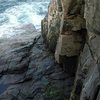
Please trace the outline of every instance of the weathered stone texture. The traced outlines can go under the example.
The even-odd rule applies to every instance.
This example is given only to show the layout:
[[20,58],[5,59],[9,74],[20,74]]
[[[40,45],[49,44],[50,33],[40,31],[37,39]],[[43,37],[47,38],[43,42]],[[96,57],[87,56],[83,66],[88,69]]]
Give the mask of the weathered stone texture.
[[[80,53],[81,48],[83,44],[84,39],[82,32],[85,28],[85,19],[84,19],[82,14],[79,12],[83,12],[83,5],[84,5],[82,1],[78,1],[72,2],[72,0],[51,0],[48,10],[48,18],[44,18],[44,20],[42,22],[42,32],[44,40],[44,41],[49,49],[52,51],[56,51],[54,50],[56,49],[58,53],[57,54],[58,57],[61,55],[72,56],[79,55]],[[62,52],[58,52],[58,47],[56,47],[56,43],[58,46],[60,45],[59,42],[57,43],[58,42],[56,41],[62,41],[61,46],[64,47],[64,49],[62,48],[60,51]],[[65,39],[65,38],[60,38],[61,37],[63,37],[59,35],[66,35],[66,39],[68,39],[68,42],[67,40],[65,41]],[[70,49],[70,53],[69,54],[69,50],[65,50],[67,51],[65,53],[64,50],[66,48]],[[45,19],[47,19],[46,21],[45,23]],[[79,38],[77,41],[77,37]],[[74,8],[74,5],[76,7]],[[76,9],[77,10],[73,10],[75,9]],[[80,35],[81,33],[82,35]],[[59,40],[59,39],[59,38],[61,39]],[[67,42],[65,43],[63,42]],[[76,48],[75,46],[76,44]],[[60,58],[58,58],[56,58],[58,59]],[[78,10],[80,11],[77,11]],[[73,13],[70,13],[71,12]],[[48,24],[45,24],[46,23]],[[47,30],[49,31],[46,31]],[[70,34],[72,35],[69,35]]]
[[[61,13],[59,9],[62,9],[58,6],[60,6],[60,4],[58,5],[56,4],[60,2],[59,1],[57,2],[56,0],[52,0],[49,5],[48,10],[48,16],[46,22],[45,19],[46,19],[45,17],[42,21],[42,28],[45,30],[42,30],[42,34],[43,34],[44,41],[46,44],[46,45],[49,49],[50,50],[54,52],[56,47],[57,40],[60,32],[60,27]],[[46,23],[48,24],[45,24]],[[46,30],[48,31],[45,31]]]
[[100,36],[100,0],[86,0],[85,3],[85,16],[87,23],[87,29],[92,32],[96,34],[99,34]]
[[[49,5],[48,20],[48,32],[46,33],[44,37],[46,36],[46,40],[48,41],[49,48],[52,47],[53,47],[55,51],[55,46],[56,48],[55,57],[57,62],[60,63],[65,63],[65,59],[67,56],[66,62],[68,61],[69,57],[78,56],[79,56],[78,65],[78,69],[76,66],[76,77],[74,86],[73,90],[71,94],[70,100],[99,100],[100,98],[100,0],[51,0],[50,7]],[[65,66],[67,70],[68,69],[69,69],[70,64],[69,66]],[[71,66],[69,70],[73,70]],[[43,35],[45,32],[46,31],[42,31]],[[45,27],[45,25],[41,26],[44,27]]]
[[[96,45],[95,43],[95,48],[96,46],[100,49],[100,45],[99,47],[100,41],[100,40],[98,41],[99,40],[95,37],[94,39],[90,40],[88,40],[88,41],[85,45],[83,52],[81,54],[79,60],[80,58],[79,63],[79,67],[77,71],[76,77],[76,81],[75,86],[73,92],[75,93],[72,93],[72,98],[74,98],[70,100],[99,100],[95,98],[97,98],[97,95],[99,95],[100,87],[100,63],[99,65],[100,61],[98,58],[99,56],[100,58],[99,54],[100,56],[100,50],[99,51],[99,53],[97,48],[97,50],[94,53],[93,48],[91,44],[92,41],[95,41]],[[98,57],[94,54],[97,53],[98,51],[98,53]],[[81,87],[80,88],[80,89],[77,88]],[[78,99],[75,98],[78,97]]]
[[61,58],[59,57],[64,56],[69,56],[67,57],[75,56],[79,55],[82,48],[82,45],[81,44],[83,40],[81,36],[83,34],[81,33],[80,35],[80,32],[66,32],[66,34],[62,35],[60,35],[58,40],[55,54],[55,59],[56,59],[58,63],[62,62],[62,60],[60,61]]
[[[86,0],[85,3],[85,11],[84,13],[86,21],[87,34],[87,38],[84,49],[79,58],[79,65],[77,71],[75,84],[74,89],[72,93],[71,100],[99,100],[100,98],[100,33],[99,35],[100,31],[100,18],[99,20],[100,16],[99,11],[100,7],[99,5],[100,1],[98,0]],[[80,88],[80,89],[77,88],[81,87]]]

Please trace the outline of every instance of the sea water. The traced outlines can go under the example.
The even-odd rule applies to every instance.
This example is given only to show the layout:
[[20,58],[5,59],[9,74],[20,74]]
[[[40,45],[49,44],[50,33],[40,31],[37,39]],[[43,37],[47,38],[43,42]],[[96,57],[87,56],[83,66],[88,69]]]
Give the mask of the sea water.
[[10,37],[15,35],[16,34],[20,34],[22,30],[20,30],[20,27],[22,27],[29,24],[30,26],[30,24],[34,26],[35,26],[36,29],[40,29],[41,20],[42,20],[47,13],[47,11],[48,5],[50,0],[0,0],[0,38],[5,37]]

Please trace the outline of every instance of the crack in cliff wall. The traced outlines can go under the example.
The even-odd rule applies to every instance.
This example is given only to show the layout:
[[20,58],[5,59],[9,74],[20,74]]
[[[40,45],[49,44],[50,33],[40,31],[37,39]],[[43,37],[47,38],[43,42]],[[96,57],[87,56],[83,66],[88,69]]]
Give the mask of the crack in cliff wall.
[[[83,0],[56,0],[52,0],[49,6],[48,17],[46,17],[46,20],[42,20],[42,29],[43,27],[42,33],[44,40],[47,45],[48,49],[54,52],[56,52],[55,54],[55,58],[57,62],[61,64],[63,63],[66,70],[70,72],[71,70],[75,71],[76,75],[75,80],[75,84],[71,95],[70,100],[99,100],[99,87],[97,90],[95,86],[95,80],[99,85],[100,81],[100,71],[99,69],[100,65],[97,63],[100,62],[100,37],[98,34],[100,33],[99,29],[100,31],[99,25],[100,27],[100,23],[99,16],[100,18],[99,10],[100,8],[98,4],[100,3],[98,0],[87,0],[89,1]],[[79,57],[78,60],[78,66],[73,69],[68,61],[69,59],[69,61],[73,60],[73,56],[75,56]],[[60,20],[58,21],[57,21],[58,15],[61,15],[59,16]],[[58,22],[60,26],[56,26],[56,22]],[[49,45],[51,45],[50,48],[49,49]],[[47,37],[51,37],[52,38],[47,38]],[[53,11],[51,10],[49,9],[53,9]],[[97,92],[95,92],[95,88],[96,90]],[[89,90],[87,89],[92,88]],[[53,28],[53,29],[51,28],[52,26]],[[54,43],[54,46],[51,46],[53,45]],[[93,77],[93,79],[90,78]],[[77,59],[76,62],[77,64]],[[91,95],[92,92],[92,97]]]

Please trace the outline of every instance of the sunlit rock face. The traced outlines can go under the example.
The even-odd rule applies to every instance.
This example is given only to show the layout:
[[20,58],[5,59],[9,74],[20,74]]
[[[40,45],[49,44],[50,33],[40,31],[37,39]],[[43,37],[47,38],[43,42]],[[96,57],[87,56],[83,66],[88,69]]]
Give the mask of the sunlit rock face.
[[[100,37],[99,32],[100,34],[99,24],[100,20],[99,19],[99,5],[100,1],[98,0],[51,0],[48,9],[48,13],[41,23],[42,37],[41,37],[40,33],[36,31],[35,24],[29,23],[33,21],[27,20],[28,24],[24,23],[21,27],[16,27],[16,19],[13,15],[14,13],[9,17],[15,20],[7,19],[5,23],[4,21],[5,17],[2,17],[4,13],[2,12],[0,21],[3,22],[0,27],[6,29],[2,25],[6,24],[10,21],[15,27],[13,27],[14,31],[17,29],[22,30],[20,34],[14,35],[14,37],[0,39],[0,100],[100,100]],[[14,6],[15,12],[20,5],[22,13],[22,7],[26,7],[28,12],[28,13],[34,10],[33,9],[27,9],[31,7],[35,8],[38,5],[33,6],[32,4],[35,4],[35,0],[21,0],[20,3],[25,4],[24,6],[19,4],[19,5]],[[47,0],[37,0],[36,2],[41,4]],[[14,12],[12,9],[8,9],[6,14]],[[26,20],[21,16],[19,18],[22,23]],[[41,12],[41,8],[39,5],[39,9],[38,14],[45,14]],[[47,50],[47,48],[55,53],[53,54]],[[27,7],[25,2],[29,3]],[[12,1],[16,2],[16,0],[7,0]],[[46,44],[46,49],[44,43]],[[55,54],[55,59],[53,58]],[[24,11],[26,12],[26,8]],[[33,14],[32,17],[33,19]],[[43,36],[43,40],[42,39]]]
[[[59,10],[59,6],[57,1],[55,0],[51,0],[51,1],[49,5],[47,18],[45,18],[42,22],[42,28],[43,28],[42,32],[44,39],[45,37],[44,41],[49,49],[54,52],[56,47],[58,36],[59,38],[60,29],[60,25],[62,14],[63,13]],[[47,24],[45,24],[46,21]],[[48,31],[45,31],[46,30]]]
[[[89,1],[85,1],[85,9],[84,16],[86,20],[87,35],[87,39],[82,53],[81,54],[79,58],[79,67],[77,71],[76,77],[75,88],[73,91],[72,96],[73,99],[70,100],[99,100],[100,98],[100,44],[99,46],[100,42],[100,30],[99,26],[100,22],[99,18],[100,16],[99,12],[100,6],[97,4],[100,3],[98,0],[87,0]],[[80,86],[80,90],[79,88]]]
[[[74,2],[71,1],[73,0],[66,0],[68,1],[64,0],[65,1],[59,0],[51,0],[51,4],[50,2],[48,10],[48,15],[42,22],[42,30],[43,28],[42,32],[44,39],[45,37],[44,42],[45,40],[46,44],[51,51],[55,51],[57,42],[58,40],[59,42],[58,37],[61,35],[66,35],[67,38],[66,39],[69,37],[73,37],[68,40],[73,42],[72,46],[74,43],[74,41],[75,40],[71,39],[76,37],[72,35],[75,33],[73,32],[77,33],[76,36],[77,34],[76,38],[78,36],[80,40],[74,39],[79,43],[75,43],[75,45],[81,45],[79,46],[78,46],[77,51],[74,50],[76,50],[74,46],[74,48],[70,46],[69,48],[67,44],[66,43],[66,48],[71,49],[73,48],[73,51],[72,53],[68,54],[69,53],[61,54],[59,52],[59,55],[65,55],[70,56],[68,55],[73,56],[78,55],[81,49],[82,44],[80,42],[84,41],[81,39],[84,38],[80,36],[80,33],[83,34],[82,32],[78,32],[85,29],[85,21],[83,17],[83,11],[84,13],[83,9],[84,5],[83,2],[78,1],[78,3],[76,1]],[[77,54],[75,53],[73,53],[73,52],[77,52]],[[75,5],[76,3],[78,4],[76,5]],[[44,23],[46,22],[47,24]],[[70,34],[71,36],[68,35]],[[45,31],[46,29],[46,33]]]
[[[85,25],[85,21],[83,13],[84,12],[83,7],[84,9],[84,3],[79,1],[78,2],[76,1],[73,2],[72,0],[51,0],[51,3],[49,5],[48,12],[48,16],[46,16],[42,22],[42,35],[44,39],[44,41],[49,50],[55,52],[55,60],[60,64],[61,64],[64,70],[68,76],[69,77],[67,82],[69,83],[70,82],[69,78],[74,79],[76,70],[77,70],[77,55],[78,57],[84,45],[85,39],[86,29]],[[72,91],[72,87],[74,82],[72,80],[69,87],[69,85],[66,85],[66,86],[69,91],[66,99],[68,99],[69,100],[71,91]]]
[[[75,71],[72,67],[69,68],[67,64],[67,67],[65,63],[66,61],[68,65],[68,61],[69,57],[77,56],[79,57],[78,64],[78,68],[76,67],[76,75],[74,87],[72,90],[71,97],[70,95],[70,100],[99,100],[100,98],[100,44],[100,30],[99,26],[100,22],[99,16],[100,17],[99,11],[100,7],[99,5],[100,1],[98,0],[51,0],[51,2],[49,6],[48,16],[42,21],[42,29],[43,27],[42,33],[44,40],[44,41],[50,50],[52,50],[52,47],[55,54],[55,58],[58,63],[64,63],[64,66],[69,70],[73,70]],[[56,25],[57,19],[61,19],[57,22],[59,22],[58,26]],[[52,25],[53,27],[53,32],[52,29]],[[49,11],[53,8],[53,10]]]
[[99,28],[100,24],[100,19],[99,21],[100,15],[99,11],[100,9],[99,5],[100,1],[98,0],[99,1],[95,0],[90,0],[86,1],[85,7],[85,11],[84,16],[86,18],[87,22],[87,29],[92,32],[96,34],[100,35],[100,26]]

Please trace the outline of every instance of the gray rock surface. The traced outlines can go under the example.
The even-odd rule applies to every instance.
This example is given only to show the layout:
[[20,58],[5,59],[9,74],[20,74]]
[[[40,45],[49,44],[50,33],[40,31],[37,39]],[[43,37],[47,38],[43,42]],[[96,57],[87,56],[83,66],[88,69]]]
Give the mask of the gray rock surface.
[[[49,6],[49,10],[48,15],[42,22],[42,35],[44,39],[44,41],[49,49],[48,51],[46,47],[45,49],[41,35],[37,32],[35,32],[35,36],[31,32],[28,32],[28,34],[18,35],[13,38],[0,40],[0,100],[100,100],[100,34],[99,36],[100,30],[99,26],[100,22],[100,18],[99,20],[100,15],[99,13],[100,5],[99,7],[100,0],[56,0],[51,0],[51,2]],[[62,63],[58,65],[55,61],[54,56],[54,54],[50,53],[49,50],[50,50],[54,52],[59,35],[66,35],[66,33],[70,33],[70,32],[74,34],[75,32],[79,32],[79,34],[83,37],[81,33],[83,33],[85,38],[87,39],[83,38],[77,37],[79,41],[74,41],[72,44],[76,47],[73,49],[78,49],[78,51],[79,51],[77,56],[73,55],[69,56],[64,55],[61,58]],[[80,51],[79,49],[81,48],[76,48],[77,47],[74,42],[80,42],[81,46],[82,46]],[[69,45],[72,46],[70,43],[71,43],[70,41]],[[86,28],[85,25],[85,21],[86,23]],[[75,36],[74,35],[75,40],[76,40]],[[66,53],[66,49],[64,49],[65,51]]]
[[86,41],[84,48],[80,55],[79,60],[77,72],[76,77],[75,84],[72,94],[72,98],[74,98],[70,100],[100,100],[100,33],[99,35],[100,31],[100,26],[99,28],[100,21],[99,17],[100,17],[99,11],[100,7],[99,5],[100,1],[98,0],[85,0],[85,9],[84,7],[85,11],[84,14],[86,21],[86,26],[87,30]]
[[68,78],[67,72],[66,74],[63,69],[57,64],[56,64],[53,56],[45,47],[41,36],[39,32],[34,32],[34,33],[18,35],[12,38],[6,39],[6,42],[5,40],[0,43],[0,100],[59,100],[67,98],[68,98],[69,94],[70,96],[69,92],[66,94],[67,91],[71,91],[71,89],[73,85],[74,77]]
[[[61,63],[64,65],[62,65],[67,73],[69,72],[70,73],[69,76],[74,75],[76,72],[75,82],[72,91],[71,95],[70,100],[100,100],[100,0],[51,0],[51,2],[48,9],[48,18],[46,18],[46,22],[47,22],[45,25],[45,19],[43,20],[42,25],[42,26],[44,29],[42,32],[44,40],[49,41],[47,46],[51,45],[51,49],[53,47],[56,52],[55,53],[55,58],[57,62],[61,64]],[[72,67],[71,63],[74,63],[73,60],[69,60],[69,59],[74,56],[78,56],[78,62],[77,66]],[[46,28],[49,31],[45,31],[45,26]],[[67,38],[62,38],[60,37],[63,36]],[[70,38],[71,34],[73,36]],[[58,21],[56,20],[59,19]],[[55,48],[56,46],[56,50]],[[70,61],[70,65],[69,63]]]

